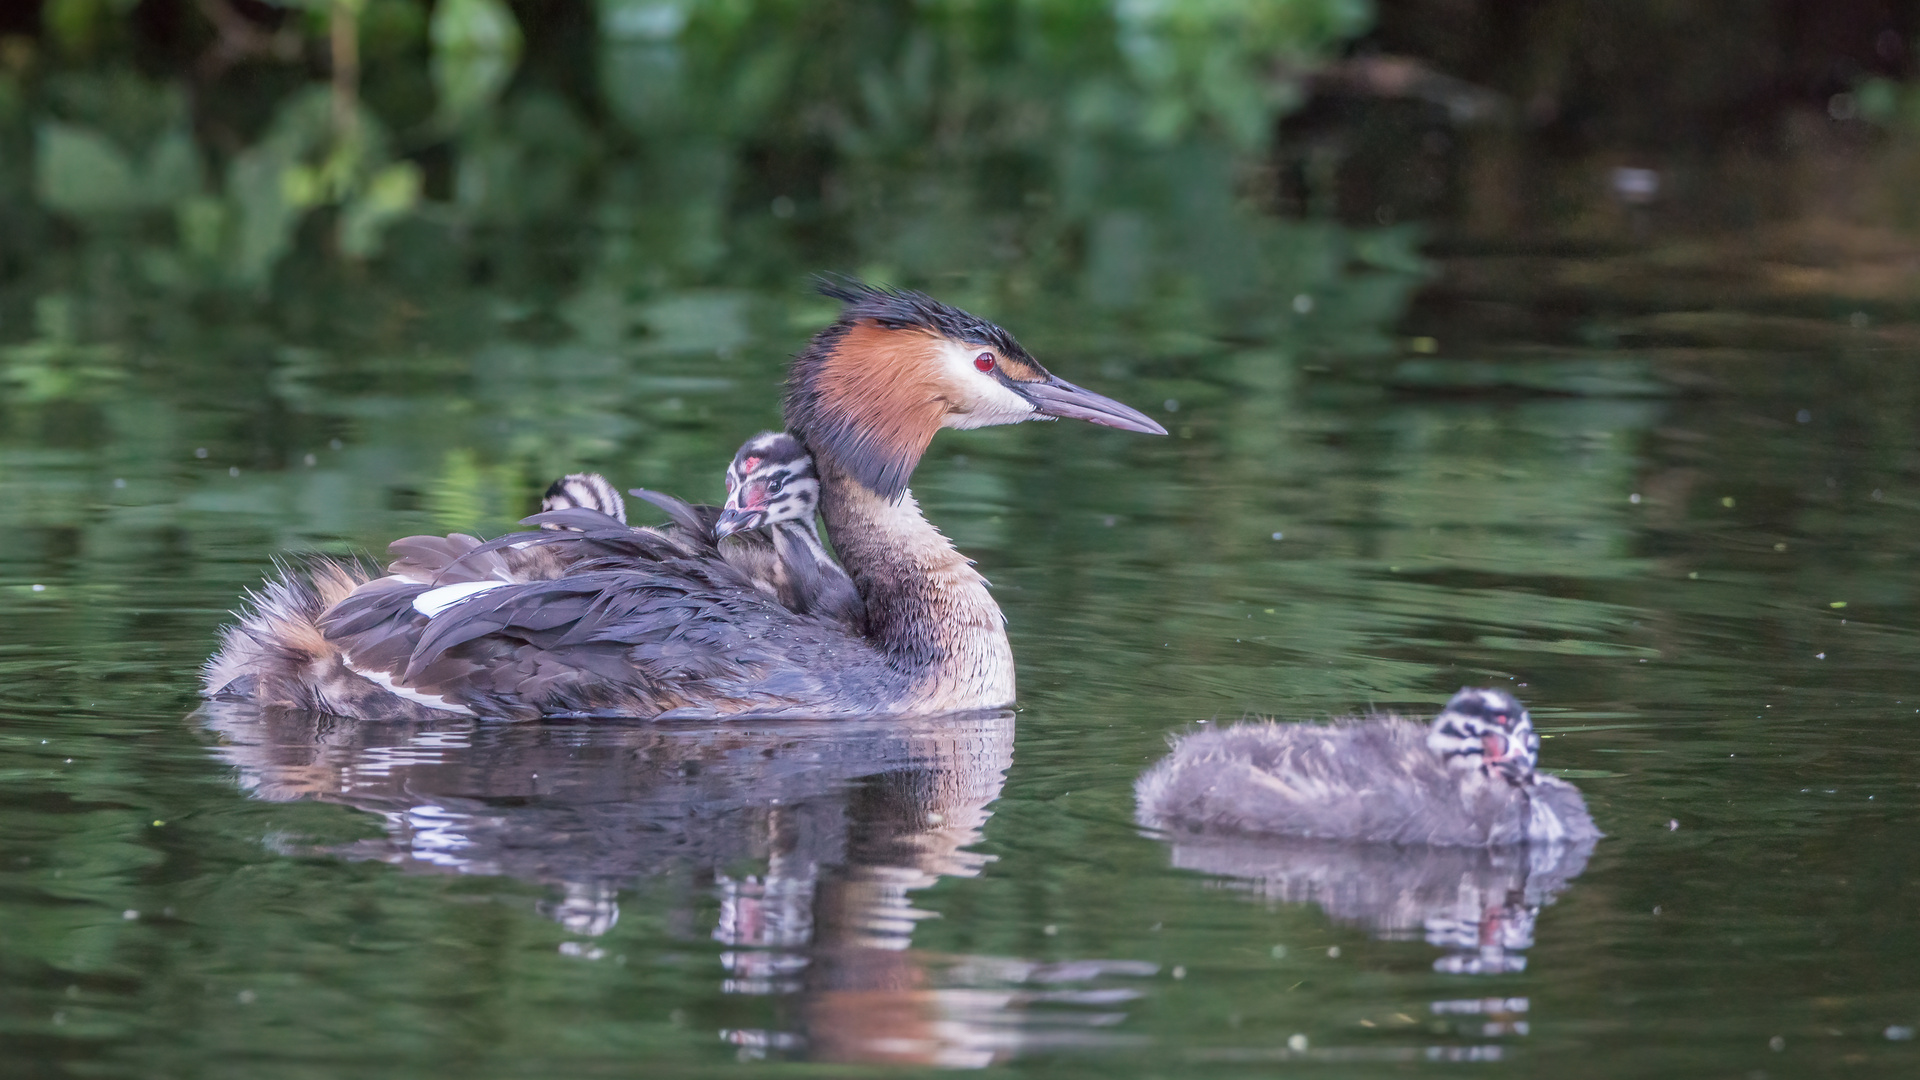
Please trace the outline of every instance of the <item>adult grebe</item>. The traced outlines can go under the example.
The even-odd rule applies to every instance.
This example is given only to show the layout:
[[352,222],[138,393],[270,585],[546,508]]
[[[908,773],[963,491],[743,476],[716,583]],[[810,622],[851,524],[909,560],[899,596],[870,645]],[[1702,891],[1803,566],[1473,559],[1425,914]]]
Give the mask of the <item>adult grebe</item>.
[[[259,592],[206,667],[203,689],[213,695],[364,717],[428,717],[445,713],[528,718],[542,716],[915,715],[1004,706],[1014,700],[1014,667],[1000,611],[981,577],[921,513],[906,484],[936,431],[1064,417],[1155,435],[1165,430],[1138,411],[1052,376],[1002,329],[919,293],[835,281],[821,290],[845,304],[838,321],[816,335],[792,364],[785,406],[787,428],[814,456],[827,531],[865,605],[868,633],[858,636],[824,615],[794,613],[762,593],[724,559],[690,552],[663,535],[632,530],[617,556],[585,558],[542,580],[475,580],[453,588],[401,572],[375,578],[357,565],[324,559],[282,575]],[[557,534],[535,532],[495,541],[488,553],[505,563],[536,559],[553,544],[512,545]],[[568,526],[565,515],[599,516],[573,509],[529,520]]]
[[1147,827],[1174,831],[1247,833],[1390,844],[1486,847],[1534,843],[1586,843],[1601,837],[1576,787],[1558,778],[1535,772],[1539,741],[1526,710],[1513,696],[1497,689],[1461,689],[1427,728],[1396,717],[1378,717],[1326,725],[1250,723],[1185,736],[1136,782],[1137,820]]

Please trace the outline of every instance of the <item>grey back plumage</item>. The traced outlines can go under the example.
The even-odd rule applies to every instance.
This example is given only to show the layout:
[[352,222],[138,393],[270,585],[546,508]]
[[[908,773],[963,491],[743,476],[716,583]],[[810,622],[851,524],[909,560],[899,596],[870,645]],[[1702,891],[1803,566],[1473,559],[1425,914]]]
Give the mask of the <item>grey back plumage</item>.
[[409,707],[512,716],[779,713],[795,710],[818,714],[820,700],[886,700],[905,691],[904,681],[862,640],[864,609],[849,579],[825,551],[814,529],[810,495],[774,524],[715,539],[721,508],[696,505],[640,488],[633,493],[667,513],[669,524],[649,528],[626,525],[624,502],[599,474],[571,474],[548,489],[541,512],[525,520],[539,532],[512,534],[484,543],[470,536],[410,537],[394,542],[388,575],[366,583],[313,617],[346,673],[385,687],[404,687]]
[[[1532,772],[1530,759],[1517,781],[1500,767],[1450,762],[1433,747],[1429,728],[1397,717],[1384,716],[1323,725],[1259,722],[1197,732],[1175,740],[1170,754],[1136,781],[1137,820],[1147,827],[1179,833],[1220,832],[1397,844],[1478,847],[1543,842],[1580,842],[1600,837],[1576,788],[1557,778]],[[1445,711],[1433,728],[1456,719]]]
[[431,707],[491,716],[622,715],[832,714],[821,702],[846,701],[863,713],[906,692],[907,680],[889,669],[881,653],[831,620],[785,610],[727,562],[663,532],[630,528],[594,511],[575,509],[534,515],[527,523],[562,528],[512,534],[466,549],[456,566],[473,566],[495,554],[524,560],[541,550],[565,572],[542,580],[422,582],[417,575],[388,575],[357,588],[317,617],[318,626],[351,670],[376,683],[405,688],[405,697]]
[[538,529],[483,542],[466,535],[408,537],[394,543],[387,575],[377,577],[357,565],[320,558],[289,568],[255,595],[202,673],[206,695],[362,717],[422,718],[452,713],[502,717],[803,715],[870,714],[910,693],[911,679],[890,667],[882,653],[834,618],[788,610],[718,554],[710,530],[632,528],[597,510],[573,506],[528,517]]

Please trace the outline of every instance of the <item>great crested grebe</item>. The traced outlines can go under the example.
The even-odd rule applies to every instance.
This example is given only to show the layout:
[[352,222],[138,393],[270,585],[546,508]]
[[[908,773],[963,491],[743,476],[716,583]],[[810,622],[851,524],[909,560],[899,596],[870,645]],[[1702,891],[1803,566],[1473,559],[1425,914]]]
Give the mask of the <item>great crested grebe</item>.
[[1185,736],[1136,782],[1137,820],[1147,827],[1185,833],[1217,831],[1389,844],[1482,847],[1597,840],[1600,836],[1576,787],[1558,778],[1535,772],[1539,742],[1526,709],[1511,695],[1501,690],[1462,688],[1427,728],[1393,716],[1323,724],[1247,723]]
[[[415,537],[394,545],[401,557],[384,577],[328,558],[283,574],[258,591],[203,673],[207,694],[362,717],[430,717],[447,713],[522,718],[545,716],[920,715],[1009,705],[1014,699],[1014,667],[1002,616],[982,576],[920,512],[906,485],[929,442],[940,428],[971,428],[1049,418],[1073,418],[1141,433],[1166,433],[1142,413],[1052,376],[1003,329],[919,293],[835,281],[821,288],[846,306],[792,362],[785,401],[787,428],[813,455],[827,531],[864,604],[869,632],[857,636],[828,616],[794,613],[760,592],[724,559],[690,552],[667,537],[629,529],[617,553],[566,563],[553,553],[555,532],[518,534],[481,547],[465,538]],[[534,516],[530,523],[601,527],[605,515],[578,509]],[[458,564],[460,580],[426,579],[421,566]],[[450,561],[438,552],[464,546],[470,554]],[[552,576],[527,581],[529,565]]]

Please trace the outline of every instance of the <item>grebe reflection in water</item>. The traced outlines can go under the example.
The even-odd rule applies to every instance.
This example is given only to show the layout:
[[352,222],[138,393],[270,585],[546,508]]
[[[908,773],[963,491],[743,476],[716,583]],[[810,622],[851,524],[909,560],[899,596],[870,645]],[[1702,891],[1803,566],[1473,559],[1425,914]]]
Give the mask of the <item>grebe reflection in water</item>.
[[[710,985],[723,994],[778,997],[779,1025],[722,1032],[742,1053],[847,1062],[983,1066],[1039,1050],[1106,1047],[1127,1039],[1110,1031],[1155,965],[1121,959],[1051,963],[1020,957],[931,953],[914,944],[916,929],[929,915],[915,897],[938,882],[977,877],[991,861],[977,846],[1012,759],[1014,716],[1004,710],[941,718],[821,723],[734,720],[712,725],[595,722],[507,724],[458,719],[384,724],[213,701],[199,715],[243,787],[260,800],[332,802],[379,815],[386,827],[375,839],[299,850],[305,854],[382,861],[410,873],[507,876],[550,889],[539,910],[571,933],[559,952],[579,962],[609,963],[635,947],[699,956],[698,941],[719,945]],[[637,893],[648,916],[640,929],[620,926]]]

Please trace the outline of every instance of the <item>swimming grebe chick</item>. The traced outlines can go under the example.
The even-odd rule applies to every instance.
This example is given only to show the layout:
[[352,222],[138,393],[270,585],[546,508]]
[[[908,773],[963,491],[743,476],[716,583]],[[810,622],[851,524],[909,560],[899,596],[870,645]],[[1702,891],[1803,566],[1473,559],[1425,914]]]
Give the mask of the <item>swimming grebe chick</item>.
[[[448,586],[398,572],[375,578],[360,566],[319,559],[283,573],[257,593],[203,671],[203,692],[213,696],[358,716],[583,716],[660,717],[925,715],[1011,705],[1015,671],[1002,615],[980,574],[920,512],[906,484],[937,431],[1068,417],[1131,431],[1165,435],[1165,429],[1136,410],[1053,376],[1003,329],[922,294],[835,280],[820,290],[845,303],[839,319],[815,335],[791,366],[785,402],[787,428],[814,457],[827,532],[866,608],[867,634],[855,634],[829,617],[792,612],[761,593],[724,559],[581,508],[529,519],[605,534],[605,554],[565,564],[559,576],[526,582],[505,574]],[[557,534],[535,530],[481,544],[509,560],[546,545]]]
[[1170,753],[1136,781],[1137,821],[1150,828],[1184,832],[1230,832],[1391,844],[1479,847],[1592,840],[1601,837],[1574,785],[1535,771],[1539,742],[1526,709],[1511,695],[1499,689],[1462,688],[1428,727],[1390,716],[1317,724],[1245,723],[1177,738]]

